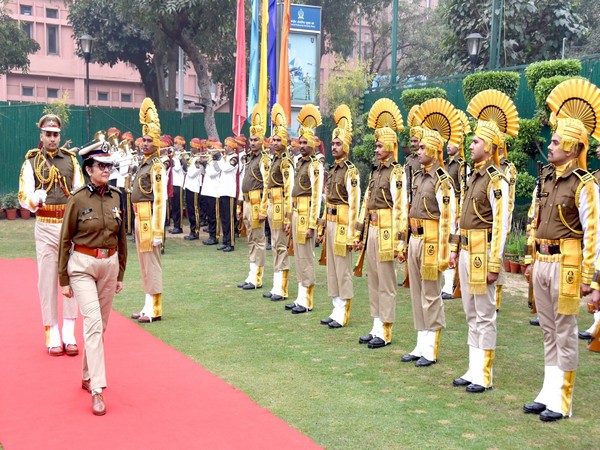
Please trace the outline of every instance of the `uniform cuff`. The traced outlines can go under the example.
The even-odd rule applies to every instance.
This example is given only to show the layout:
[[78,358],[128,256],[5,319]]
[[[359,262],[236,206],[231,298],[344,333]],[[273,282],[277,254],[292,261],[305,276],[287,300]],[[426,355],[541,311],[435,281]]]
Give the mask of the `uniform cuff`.
[[502,261],[498,258],[491,258],[488,262],[488,272],[497,273],[499,273],[501,269]]

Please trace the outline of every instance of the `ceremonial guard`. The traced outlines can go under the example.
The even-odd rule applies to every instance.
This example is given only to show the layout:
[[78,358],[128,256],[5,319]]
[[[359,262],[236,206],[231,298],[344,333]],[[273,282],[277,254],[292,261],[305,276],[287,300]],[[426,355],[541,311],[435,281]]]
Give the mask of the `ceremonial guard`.
[[36,252],[38,269],[38,289],[41,305],[42,317],[45,333],[45,344],[51,356],[61,356],[65,353],[70,356],[78,355],[78,350],[74,334],[75,322],[78,314],[76,300],[63,297],[63,310],[62,340],[58,323],[58,256],[60,231],[67,201],[73,191],[83,185],[84,181],[81,169],[74,153],[60,146],[61,120],[57,115],[48,114],[43,116],[38,123],[40,131],[40,147],[27,153],[20,172],[18,197],[21,206],[36,214],[35,233]]
[[314,251],[316,239],[316,234],[321,205],[324,174],[323,165],[315,154],[315,129],[322,124],[321,115],[315,105],[307,104],[299,111],[298,120],[301,125],[299,132],[299,143],[301,156],[295,168],[295,175],[292,193],[292,203],[291,226],[286,224],[286,233],[291,230],[292,234],[298,289],[297,297],[294,303],[284,305],[286,310],[291,310],[292,314],[300,314],[313,310],[314,292],[314,287],[316,280],[314,261]]
[[403,129],[402,116],[396,104],[391,99],[383,98],[374,103],[369,113],[368,126],[375,129],[375,157],[378,164],[371,174],[359,217],[361,241],[356,243],[356,248],[362,248],[358,266],[366,253],[370,312],[373,319],[373,326],[369,334],[359,337],[359,343],[368,344],[368,348],[381,348],[392,342],[392,329],[395,319],[397,282],[394,261],[397,256],[405,251],[407,224],[407,214],[406,181],[402,165],[397,162],[398,145],[396,132]]
[[138,159],[137,154],[137,150],[134,144],[134,138],[132,133],[128,131],[122,134],[123,140],[119,145],[123,159],[119,164],[119,170],[123,178],[123,185],[121,191],[121,198],[123,214],[123,219],[125,223],[127,234],[133,234],[133,213],[131,201],[131,190],[133,174],[137,171]]
[[271,156],[271,161],[267,187],[268,206],[267,210],[268,222],[270,226],[273,262],[273,288],[268,292],[264,293],[263,297],[269,298],[273,301],[279,301],[288,298],[289,261],[288,250],[288,236],[285,231],[285,225],[289,225],[292,208],[292,192],[294,176],[294,166],[286,151],[289,139],[286,116],[282,107],[277,102],[272,109],[271,116],[273,125],[270,148]]
[[203,151],[202,144],[199,138],[192,138],[190,141],[191,154],[187,172],[184,183],[187,215],[190,223],[190,233],[183,238],[186,240],[199,240],[200,217],[199,194],[201,189],[203,176],[205,172],[205,162],[203,163],[201,152]]
[[[464,137],[472,131],[466,114],[461,110],[457,109],[462,125],[462,132],[456,145],[449,142],[447,145],[448,158],[444,161],[444,168],[450,177],[452,181],[455,194],[455,208],[456,212],[455,216],[457,223],[460,216],[462,201],[463,187],[466,185],[470,169],[465,159],[464,150]],[[454,298],[455,292],[457,297],[461,296],[457,292],[459,281],[456,268],[448,268],[444,273],[444,283],[442,289],[442,300],[448,300]]]
[[462,137],[462,124],[458,113],[452,104],[445,99],[435,98],[422,103],[416,114],[422,130],[422,137],[419,143],[418,158],[422,168],[414,173],[412,184],[412,202],[408,217],[411,235],[408,247],[407,267],[409,274],[414,326],[417,331],[417,342],[415,348],[408,354],[402,357],[401,362],[415,361],[416,367],[427,367],[437,362],[441,330],[446,326],[444,306],[440,291],[444,270],[448,267],[450,250],[450,235],[455,233],[455,195],[451,178],[443,167],[443,153],[444,141],[457,147]]
[[168,231],[172,234],[181,234],[183,231],[181,226],[182,222],[182,217],[184,205],[184,183],[187,170],[186,148],[185,150],[186,143],[185,138],[177,135],[174,139],[174,148],[172,151],[172,169],[173,196],[170,200],[171,210],[171,217],[173,221],[173,228]]
[[351,111],[347,105],[342,104],[335,111],[333,116],[337,126],[333,132],[331,145],[334,162],[331,166],[327,175],[325,193],[326,203],[321,223],[322,233],[318,239],[325,246],[326,258],[328,294],[332,299],[333,310],[329,317],[320,321],[332,329],[340,328],[347,325],[350,317],[352,299],[354,298],[351,249],[358,238],[356,227],[360,205],[360,187],[359,172],[357,168],[349,159],[352,136],[352,122]]
[[159,157],[160,139],[160,122],[156,108],[151,98],[145,98],[140,109],[140,122],[142,126],[142,151],[144,156],[132,185],[132,200],[135,216],[135,235],[136,245],[145,296],[144,306],[140,312],[133,313],[131,317],[141,323],[148,323],[162,319],[162,293],[163,289],[162,276],[161,249],[164,238],[164,226],[166,218],[167,198],[167,190],[165,169]]
[[524,274],[531,277],[537,311],[544,338],[544,379],[541,391],[533,402],[524,405],[524,412],[539,414],[542,421],[555,421],[572,415],[573,390],[578,361],[577,320],[581,298],[594,290],[593,298],[598,299],[598,259],[600,255],[599,223],[599,190],[594,178],[587,170],[588,134],[600,139],[600,90],[585,79],[570,79],[556,86],[546,100],[552,114],[550,122],[553,127],[553,133],[548,150],[548,160],[556,170],[549,171],[538,181],[535,197],[537,216],[531,230],[527,249],[526,264],[530,264],[535,251],[533,267],[529,266]]
[[407,167],[410,167],[412,173],[413,173],[421,169],[421,165],[419,162],[417,154],[422,136],[422,129],[415,120],[415,112],[419,109],[419,105],[414,105],[409,112],[407,119],[407,126],[411,129],[409,130],[410,138],[410,153],[405,156],[405,160],[404,169],[407,174],[408,172]]
[[219,190],[221,171],[219,164],[221,157],[222,144],[217,141],[209,141],[208,146],[209,158],[207,162],[205,174],[202,187],[202,193],[206,200],[206,204],[208,225],[208,230],[209,238],[201,242],[205,245],[214,245],[218,244],[218,230],[219,212],[218,201],[220,193]]
[[247,232],[250,267],[248,275],[245,280],[237,285],[240,289],[249,290],[261,288],[264,267],[266,256],[266,241],[264,229],[267,207],[267,200],[266,191],[270,166],[270,160],[268,154],[263,150],[265,129],[265,119],[260,112],[260,107],[257,103],[254,108],[251,117],[250,137],[249,142],[250,146],[242,164],[242,172],[240,176],[242,181],[238,201],[237,213],[240,220],[244,219],[244,224]]
[[100,142],[80,150],[79,155],[84,159],[83,166],[89,180],[88,184],[74,192],[67,204],[61,231],[59,251],[59,277],[63,295],[76,300],[83,316],[83,327],[84,345],[82,361],[82,387],[92,394],[92,411],[94,415],[105,415],[106,408],[102,392],[107,385],[104,353],[104,335],[108,322],[115,293],[120,292],[126,266],[127,250],[125,227],[120,207],[120,192],[117,188],[107,185],[114,157],[109,152],[108,144]]
[[[460,234],[453,235],[450,267],[458,266],[462,295],[462,301],[468,326],[469,369],[463,376],[453,380],[453,385],[465,387],[468,393],[481,393],[493,387],[493,365],[497,337],[495,294],[496,284],[502,261],[508,226],[508,182],[499,169],[497,148],[500,141],[500,130],[497,123],[501,123],[506,133],[515,134],[518,129],[518,115],[512,103],[504,102],[492,94],[479,96],[477,102],[470,101],[467,111],[478,120],[472,143],[470,147],[474,168],[463,194],[463,203],[459,222]],[[459,259],[458,244],[461,248]]]
[[235,222],[234,217],[237,200],[236,192],[239,167],[239,158],[236,152],[237,144],[233,137],[228,137],[225,139],[224,154],[217,153],[217,167],[220,172],[219,183],[219,215],[223,238],[222,245],[216,248],[224,252],[230,252],[234,251],[235,243]]

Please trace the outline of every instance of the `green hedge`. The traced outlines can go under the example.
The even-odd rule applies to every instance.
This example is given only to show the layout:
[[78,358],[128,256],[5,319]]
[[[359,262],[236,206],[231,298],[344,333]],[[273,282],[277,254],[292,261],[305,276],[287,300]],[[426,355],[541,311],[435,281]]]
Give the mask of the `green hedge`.
[[558,60],[542,61],[530,64],[525,70],[525,74],[530,90],[535,92],[538,83],[544,78],[549,78],[560,75],[570,77],[574,77],[580,74],[582,69],[582,66],[580,61],[576,59],[568,59],[566,60]]
[[445,90],[441,88],[434,88],[407,89],[402,92],[401,96],[401,100],[405,110],[407,114],[414,105],[419,105],[424,102],[430,99],[435,98],[440,98],[447,99],[447,94]]
[[[516,139],[509,138],[509,150],[525,154],[527,158],[537,159],[538,153],[546,141],[540,136],[542,131],[542,122],[538,119],[519,119],[519,133]],[[510,157],[509,159],[514,162]]]
[[555,87],[564,81],[574,78],[584,78],[581,77],[557,75],[547,78],[543,78],[538,81],[534,92],[537,109],[536,115],[541,118],[547,120],[550,114],[550,110],[546,103],[546,99]]
[[533,194],[534,189],[536,185],[536,178],[525,171],[517,173],[517,177],[515,191],[515,196],[518,198],[526,198],[531,199]]
[[520,80],[520,74],[517,72],[500,71],[496,72],[482,72],[469,75],[463,81],[463,92],[467,105],[474,96],[483,91],[489,89],[495,89],[503,92],[512,99],[514,99],[518,91]]

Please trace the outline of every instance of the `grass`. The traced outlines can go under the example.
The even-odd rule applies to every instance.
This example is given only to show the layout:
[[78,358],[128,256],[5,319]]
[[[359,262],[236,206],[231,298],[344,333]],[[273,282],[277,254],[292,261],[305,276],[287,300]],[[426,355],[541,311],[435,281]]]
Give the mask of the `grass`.
[[[184,353],[323,446],[330,449],[438,448],[459,449],[465,448],[490,449],[547,448],[550,442],[554,448],[599,448],[598,434],[594,432],[597,414],[596,400],[600,355],[590,352],[580,343],[580,364],[575,386],[573,418],[546,425],[535,416],[522,413],[522,404],[533,400],[541,387],[543,372],[543,347],[541,330],[528,324],[530,318],[521,275],[508,275],[512,286],[507,287],[498,321],[498,345],[494,370],[495,389],[479,396],[451,386],[452,379],[462,375],[467,367],[466,326],[460,300],[446,301],[447,330],[443,331],[438,365],[420,369],[400,362],[400,357],[412,349],[416,340],[408,290],[398,288],[397,316],[392,346],[371,351],[358,343],[358,335],[367,334],[371,327],[365,278],[355,279],[355,295],[350,326],[332,331],[318,322],[330,313],[331,305],[326,293],[324,267],[317,266],[317,283],[314,312],[296,316],[284,311],[282,303],[274,303],[261,297],[265,289],[254,292],[242,291],[235,287],[247,274],[247,250],[244,239],[238,239],[235,253],[226,254],[192,241],[169,239],[163,260],[164,276],[164,320],[144,327],[169,345]],[[0,225],[0,255],[5,258],[34,257],[33,220],[2,221]],[[142,307],[143,295],[135,247],[131,242],[124,292],[115,298],[115,310],[126,316]],[[270,287],[272,275],[271,255],[268,251],[265,286]],[[584,330],[592,323],[591,315],[583,312],[578,320]],[[297,293],[293,269],[290,278],[290,298]]]

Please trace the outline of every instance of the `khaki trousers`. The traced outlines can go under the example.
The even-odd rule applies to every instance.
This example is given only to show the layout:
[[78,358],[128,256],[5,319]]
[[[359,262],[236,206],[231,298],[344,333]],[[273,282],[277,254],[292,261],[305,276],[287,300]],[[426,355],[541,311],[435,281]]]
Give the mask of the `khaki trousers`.
[[139,221],[136,216],[135,223],[135,239],[143,286],[145,294],[149,294],[151,295],[163,293],[162,267],[161,260],[161,246],[153,246],[151,252],[140,252],[139,245],[140,238],[139,235]]
[[576,371],[578,364],[578,340],[577,315],[564,315],[558,313],[558,302],[560,271],[560,263],[536,261],[533,266],[532,279],[538,316],[543,333],[545,366],[556,366],[564,372]]
[[272,205],[269,204],[267,212],[271,233],[271,238],[274,272],[277,272],[285,270],[289,270],[288,241],[288,235],[285,233],[283,225],[280,229],[275,229],[272,222]]
[[[298,282],[307,288],[314,285],[316,281],[314,262],[315,255],[314,253],[316,234],[316,230],[312,238],[306,238],[305,244],[298,244],[294,238],[293,242],[294,250],[296,274]],[[295,237],[297,233],[297,223],[298,213],[294,210],[292,218],[292,224],[293,236]]]
[[[58,324],[58,245],[60,237],[61,228],[61,224],[47,223],[36,220],[34,231],[38,271],[38,289],[41,306],[43,326],[53,326]],[[76,319],[78,315],[76,299],[63,297],[63,318],[72,319]]]
[[410,281],[410,290],[412,306],[414,326],[417,331],[423,331],[425,330],[434,331],[442,329],[446,327],[444,307],[441,297],[441,285],[443,277],[443,272],[438,272],[438,280],[423,280],[421,275],[423,243],[423,239],[415,236],[411,236],[409,243],[407,264]]
[[68,267],[68,272],[70,279],[70,285],[81,311],[83,318],[83,328],[84,346],[82,360],[82,379],[91,379],[90,384],[91,389],[98,389],[106,387],[106,379],[103,340],[103,336],[106,329],[115,293],[119,268],[118,254],[116,253],[107,259],[99,259],[74,251],[69,258]]
[[371,317],[378,318],[384,323],[392,323],[395,321],[396,309],[396,290],[397,282],[394,261],[379,262],[379,250],[378,227],[371,225],[369,229],[366,252],[367,266],[367,277]]
[[247,234],[248,241],[249,259],[250,263],[254,263],[260,267],[264,267],[266,258],[266,243],[264,222],[259,228],[252,229],[251,212],[251,205],[249,201],[243,201],[243,218]]
[[334,242],[336,234],[337,222],[327,221],[326,230],[326,241],[327,265],[328,296],[333,297],[338,297],[344,300],[352,299],[354,295],[353,291],[352,252],[347,251],[345,256],[339,256],[334,254]]
[[475,295],[470,293],[468,284],[469,274],[469,252],[463,249],[461,252],[459,260],[459,274],[461,286],[463,307],[466,316],[468,327],[468,345],[475,348],[486,350],[495,350],[497,333],[496,324],[497,315],[496,310],[495,295],[496,283],[487,285],[487,291],[485,295]]

